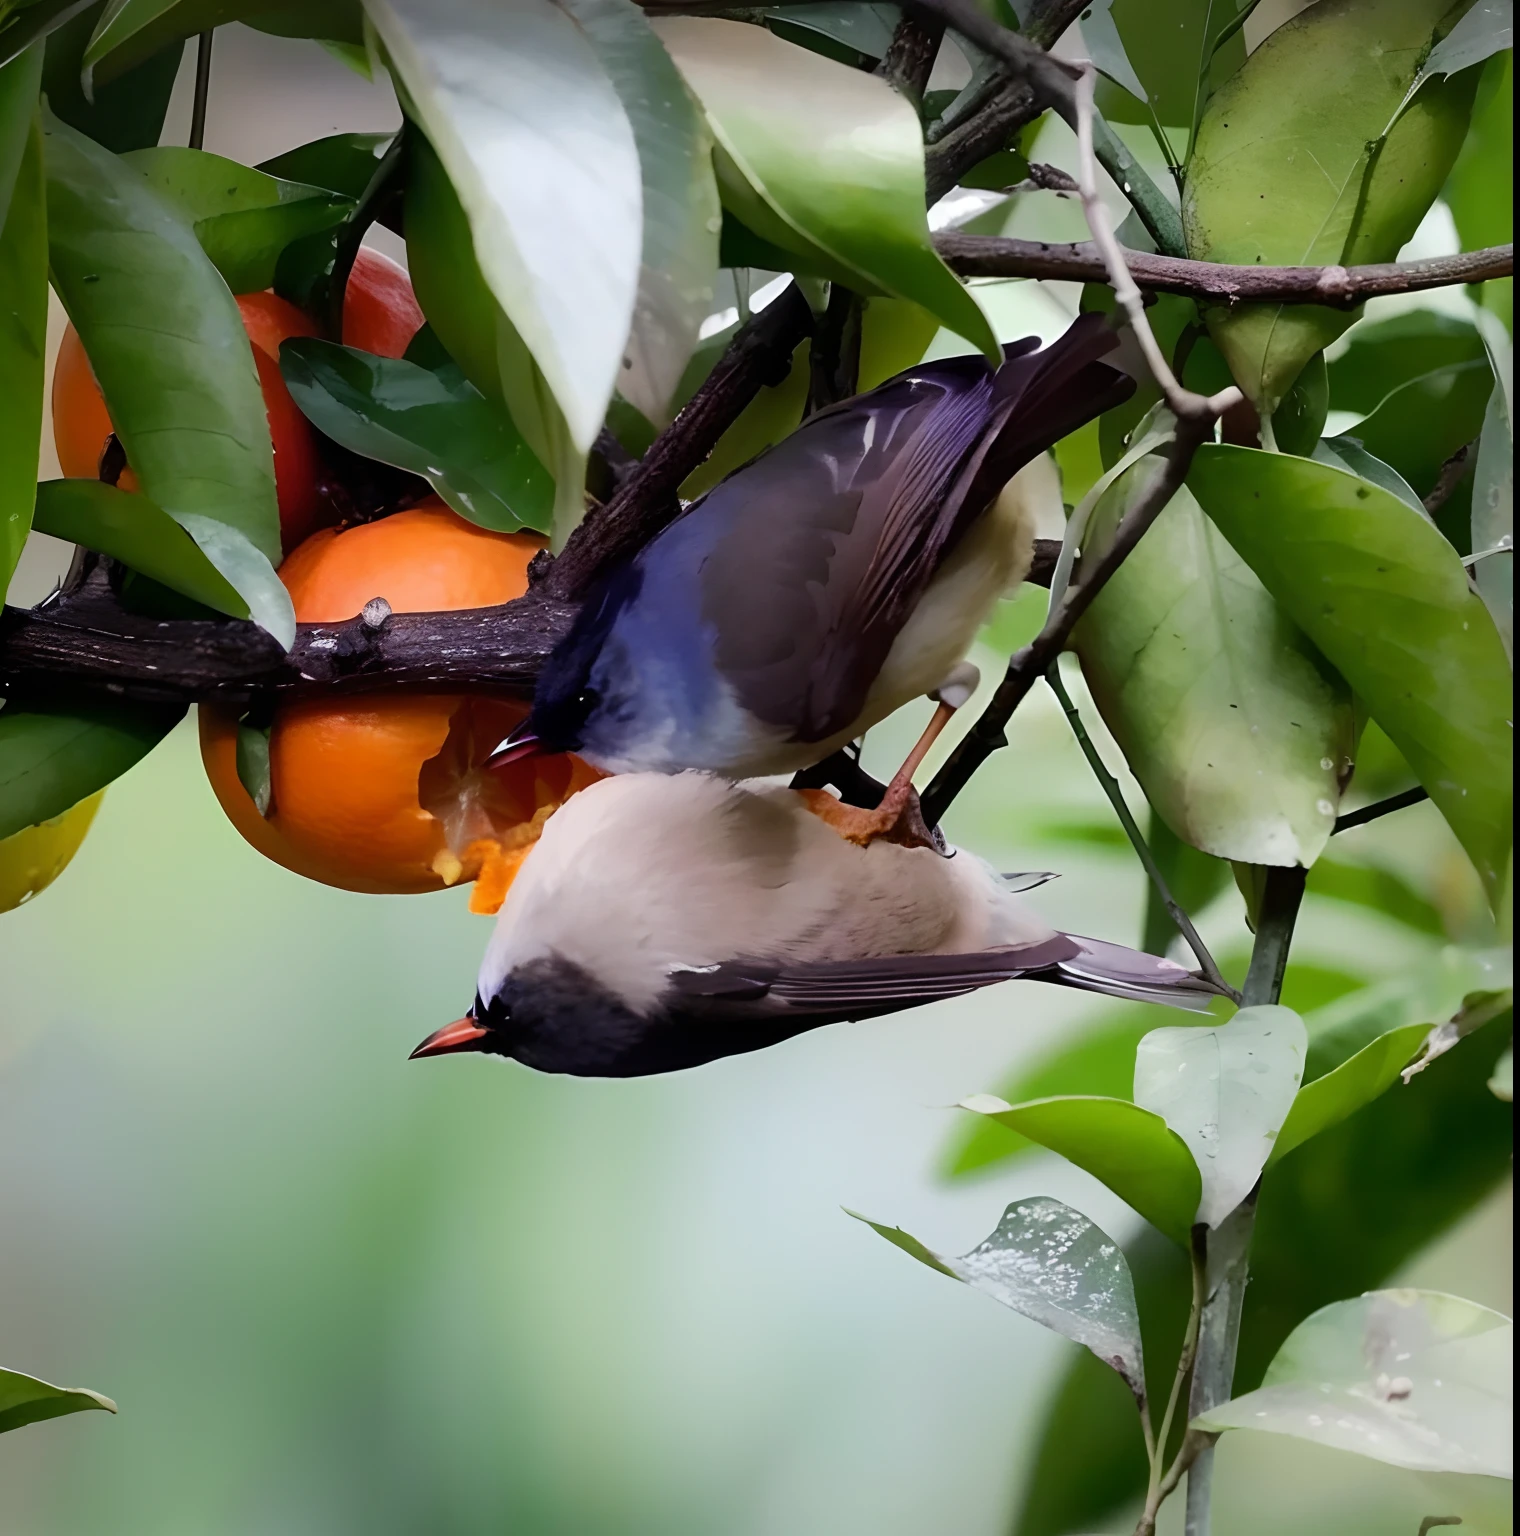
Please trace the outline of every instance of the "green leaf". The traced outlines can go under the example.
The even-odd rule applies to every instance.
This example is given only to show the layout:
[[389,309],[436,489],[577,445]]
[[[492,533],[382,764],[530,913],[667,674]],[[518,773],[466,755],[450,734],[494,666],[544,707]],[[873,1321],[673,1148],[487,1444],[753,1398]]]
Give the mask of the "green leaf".
[[1420,515],[1425,515],[1425,508],[1419,496],[1397,471],[1367,451],[1357,437],[1344,435],[1320,439],[1310,456],[1319,462],[1331,465],[1378,486],[1396,496]]
[[[1179,154],[1186,151],[1188,135],[1209,94],[1245,60],[1244,38],[1238,29],[1230,30],[1240,10],[1250,8],[1236,0],[1112,0],[1108,28],[1132,79],[1124,80],[1093,53],[1094,63],[1126,90],[1133,99],[1127,102],[1110,91],[1100,92],[1099,107],[1111,122],[1159,123],[1179,131],[1174,147]],[[1082,37],[1090,52],[1098,47],[1091,36],[1092,25],[1104,8],[1096,7],[1082,17]]]
[[642,174],[643,228],[642,260],[626,356],[617,384],[618,392],[655,424],[668,421],[672,397],[695,347],[700,326],[711,310],[718,263],[719,199],[712,167],[712,140],[704,118],[642,12],[628,0],[561,0],[592,46],[622,102],[636,141]]
[[[1273,1355],[1298,1323],[1325,1304],[1385,1284],[1416,1254],[1457,1223],[1511,1174],[1512,1132],[1510,1109],[1493,1098],[1486,1083],[1507,1044],[1508,1031],[1495,1025],[1440,1060],[1405,1088],[1390,1092],[1273,1166],[1263,1176],[1234,1388],[1240,1393],[1256,1387]],[[1110,1528],[1117,1508],[1144,1494],[1147,1468],[1134,1432],[1134,1406],[1128,1395],[1097,1362],[1081,1355],[1056,1390],[1044,1426],[1027,1450],[1032,1472],[1014,1528],[1018,1536],[1048,1536]],[[1153,1392],[1166,1390],[1187,1314],[1189,1284],[1187,1260],[1168,1240],[1144,1231],[1126,1250],[1144,1323]]]
[[[262,392],[236,302],[187,225],[136,170],[56,119],[45,119],[52,282],[81,337],[123,447],[146,495],[186,529],[259,617],[278,601],[271,568],[282,556],[272,452]],[[294,627],[281,621],[269,630],[288,645]]]
[[1394,496],[1336,469],[1308,460],[1226,445],[1204,445],[1195,458],[1187,485],[1267,588],[1349,683],[1401,751],[1473,860],[1492,901],[1497,901],[1509,859],[1512,821],[1510,671],[1502,643],[1484,604],[1470,592],[1460,559],[1432,524]]
[[1268,1368],[1262,1387],[1208,1411],[1194,1420],[1195,1427],[1212,1431],[1247,1429],[1288,1435],[1410,1469],[1511,1477],[1513,1468],[1511,1372],[1512,1326],[1508,1318],[1476,1303],[1435,1291],[1402,1289],[1373,1292],[1320,1309],[1294,1330]]
[[1485,61],[1497,53],[1512,48],[1512,0],[1476,0],[1431,51],[1425,60],[1411,89],[1411,95],[1430,79],[1453,75]]
[[111,1399],[89,1389],[58,1387],[19,1372],[0,1369],[0,1433],[52,1418],[87,1410],[102,1409],[114,1414],[118,1407]]
[[281,346],[280,366],[294,399],[315,426],[350,450],[423,476],[460,515],[484,527],[510,532],[525,527],[547,532],[552,517],[554,484],[503,411],[486,400],[451,362],[433,372],[409,361],[384,358],[322,340],[294,339]]
[[[1184,488],[1167,506],[1079,623],[1072,639],[1093,698],[1155,810],[1182,841],[1218,858],[1260,864],[1311,865],[1333,830],[1341,783],[1354,751],[1354,718],[1347,688]],[[1124,514],[1164,466],[1161,457],[1151,454],[1120,476],[1098,501],[1083,539],[1084,554],[1106,548]]]
[[1085,1215],[1050,1197],[1034,1197],[1009,1204],[995,1232],[961,1258],[939,1256],[899,1228],[889,1228],[852,1212],[847,1212],[926,1265],[986,1293],[1004,1305],[1084,1347],[1123,1378],[1144,1411],[1146,1397],[1140,1324],[1129,1270],[1119,1247]]
[[1327,364],[1334,408],[1365,413],[1372,413],[1393,390],[1425,374],[1451,365],[1482,361],[1485,355],[1482,339],[1471,322],[1432,310],[1413,310],[1381,320],[1358,323],[1348,335],[1346,350]]
[[1488,1087],[1495,1097],[1506,1103],[1513,1103],[1513,1055],[1512,1047],[1507,1049],[1496,1065],[1488,1082]]
[[[1397,113],[1450,7],[1450,0],[1322,0],[1274,31],[1217,93],[1202,116],[1184,193],[1183,216],[1189,256],[1218,262],[1323,265],[1389,261],[1406,244],[1439,191],[1465,136],[1476,76],[1429,83],[1401,118]],[[1205,317],[1240,386],[1266,415],[1275,411],[1305,362],[1352,324],[1355,314],[1314,306],[1241,305],[1209,308]]]
[[792,42],[810,46],[797,36],[798,32],[811,33],[842,45],[842,51],[870,60],[879,60],[884,57],[901,13],[899,6],[884,4],[863,4],[850,0],[840,3],[821,2],[770,8],[766,13],[771,28]]
[[[370,0],[368,11],[413,108],[467,215],[477,261],[486,283],[546,381],[577,450],[590,451],[619,378],[637,292],[643,234],[641,176],[637,147],[627,115],[592,46],[570,15],[549,0],[526,0],[510,6],[483,7],[468,0]],[[513,410],[520,429],[531,436],[519,410]]]
[[13,703],[0,710],[0,840],[58,815],[120,776],[151,750],[184,714],[184,706],[153,706],[103,703],[67,709],[22,708]]
[[1426,1037],[1429,1026],[1410,1023],[1381,1036],[1346,1061],[1300,1089],[1285,1120],[1268,1159],[1268,1167],[1325,1129],[1343,1120],[1392,1086]]
[[1497,385],[1490,394],[1477,450],[1472,489],[1471,531],[1472,553],[1479,557],[1474,570],[1476,585],[1511,656],[1513,651],[1513,429],[1511,414],[1512,376],[1512,349],[1503,326],[1493,322],[1498,333],[1495,366]]
[[37,119],[36,98],[42,63],[42,49],[35,48],[0,69],[0,296],[0,477],[0,600],[9,583],[28,535],[31,517],[29,503],[37,471],[41,436],[47,306],[47,220],[41,134]]
[[256,169],[278,179],[326,189],[354,202],[362,196],[395,135],[387,133],[342,133],[312,141],[258,164]]
[[184,48],[183,39],[171,42],[130,71],[107,84],[97,84],[92,99],[85,96],[80,79],[84,51],[105,8],[105,0],[97,0],[48,37],[42,86],[51,112],[115,153],[150,147],[159,141]]
[[234,21],[244,21],[259,29],[279,35],[363,42],[362,8],[355,0],[240,0],[111,0],[83,58],[86,83],[112,81],[166,45]]
[[4,68],[65,25],[87,4],[89,0],[24,0],[18,5],[7,5],[0,12],[0,70]]
[[1001,354],[994,332],[973,298],[942,262],[932,247],[926,214],[921,127],[913,107],[882,80],[827,60],[753,27],[713,18],[669,18],[656,23],[656,30],[704,107],[717,142],[715,156],[720,194],[726,205],[756,234],[789,252],[823,262],[836,279],[865,294],[885,294],[914,301],[995,361]]
[[1304,1082],[1315,1082],[1385,1036],[1412,1024],[1426,1031],[1432,1022],[1452,1018],[1470,993],[1508,985],[1509,959],[1507,950],[1474,950],[1448,946],[1428,961],[1342,997],[1310,1014],[1306,1021],[1310,1039]]
[[1445,934],[1445,925],[1440,911],[1403,878],[1391,870],[1321,858],[1309,875],[1307,888],[1310,893],[1377,911],[1418,931],[1442,938]]
[[1187,1145],[1158,1114],[1122,1099],[1087,1096],[1054,1097],[1013,1105],[988,1095],[976,1095],[960,1105],[1058,1153],[1097,1178],[1147,1220],[1185,1248],[1199,1203],[1201,1186],[1198,1167]]
[[1492,373],[1486,359],[1449,365],[1420,376],[1390,392],[1372,413],[1350,431],[1372,455],[1393,467],[1421,498],[1431,492],[1446,459],[1479,436],[1492,384]]
[[1196,1219],[1216,1228],[1247,1196],[1265,1165],[1301,1082],[1308,1042],[1303,1022],[1293,1010],[1273,1004],[1240,1009],[1225,1025],[1213,1028],[1165,1027],[1149,1032],[1138,1045],[1135,1066],[1134,1097],[1136,1104],[1161,1116],[1196,1159],[1203,1184]]
[[123,157],[193,226],[198,241],[234,293],[256,292],[272,285],[279,254],[293,241],[337,225],[352,207],[352,201],[321,187],[286,181],[220,156],[188,148],[166,147],[140,150]]
[[1473,112],[1471,129],[1441,196],[1450,209],[1464,250],[1479,249],[1513,240],[1513,124],[1512,55],[1508,52],[1485,65]]
[[34,525],[39,531],[110,556],[182,594],[219,611],[240,618],[250,617],[248,605],[179,524],[144,495],[125,492],[95,480],[59,479],[37,484]]

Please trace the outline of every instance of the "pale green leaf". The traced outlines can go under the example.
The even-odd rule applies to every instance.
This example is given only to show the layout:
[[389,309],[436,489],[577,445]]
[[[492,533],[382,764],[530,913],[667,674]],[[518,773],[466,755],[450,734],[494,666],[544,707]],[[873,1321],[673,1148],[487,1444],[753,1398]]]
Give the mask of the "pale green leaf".
[[486,0],[370,0],[368,12],[470,223],[474,252],[485,281],[544,377],[578,450],[588,451],[601,426],[622,368],[638,285],[643,237],[641,171],[634,135],[621,102],[584,33],[566,11],[549,0],[521,0],[505,7]]
[[86,1410],[101,1409],[115,1414],[118,1407],[111,1399],[89,1389],[59,1387],[19,1372],[0,1369],[0,1434],[29,1424]]
[[1512,1324],[1502,1314],[1452,1295],[1423,1290],[1386,1290],[1331,1304],[1310,1316],[1293,1331],[1271,1364],[1259,1389],[1211,1410],[1193,1421],[1196,1428],[1209,1430],[1252,1429],[1292,1436],[1414,1470],[1512,1477]]

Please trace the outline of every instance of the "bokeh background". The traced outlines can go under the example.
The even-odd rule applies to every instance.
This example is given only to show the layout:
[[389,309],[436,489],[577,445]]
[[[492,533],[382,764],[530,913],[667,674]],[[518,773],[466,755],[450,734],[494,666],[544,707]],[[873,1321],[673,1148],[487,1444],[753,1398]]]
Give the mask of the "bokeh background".
[[[953,1184],[942,1175],[960,1100],[1105,1016],[1101,1000],[1018,984],[665,1079],[612,1084],[542,1077],[494,1059],[407,1063],[410,1046],[467,1005],[488,928],[459,894],[393,899],[332,892],[261,860],[225,822],[202,775],[191,722],[111,790],[85,848],[54,889],[0,922],[0,1361],[114,1396],[122,1412],[54,1421],[0,1438],[0,1531],[7,1536],[497,1536],[918,1536],[930,1530],[996,1536],[1008,1529],[1048,1393],[1075,1347],[909,1261],[841,1212],[848,1205],[959,1253],[990,1231],[1009,1199],[1050,1192],[1125,1238],[1135,1220],[1093,1179],[1043,1154]],[[1034,900],[1055,924],[1124,942],[1138,939],[1142,879],[1060,717],[1042,692],[1019,715],[1015,739],[956,808],[949,831],[1002,868],[1062,871]],[[328,132],[394,127],[395,99],[314,47],[231,28],[219,32],[207,147],[251,163]],[[1441,1500],[1412,1476],[1275,1437],[1237,1435],[1222,1444],[1218,1530],[1408,1534]],[[1430,874],[1454,937],[1471,925],[1478,901],[1460,855],[1429,806],[1342,839],[1336,856]],[[1464,1219],[1402,1277],[1510,1310],[1509,1190]],[[1442,942],[1354,906],[1311,896],[1296,953],[1304,961],[1372,976]],[[992,297],[1007,335],[1061,328],[1076,291],[1008,283]],[[10,601],[44,596],[67,552],[37,538]],[[1247,939],[1233,889],[1203,916],[1210,944],[1238,954]],[[921,722],[909,718],[876,732],[867,761],[887,766]],[[1042,594],[1032,594],[999,620],[1005,644],[1038,624]],[[1456,249],[1449,219],[1438,206],[1409,254]],[[185,142],[190,54],[164,142]],[[1066,147],[1052,129],[1038,157],[1065,164]]]

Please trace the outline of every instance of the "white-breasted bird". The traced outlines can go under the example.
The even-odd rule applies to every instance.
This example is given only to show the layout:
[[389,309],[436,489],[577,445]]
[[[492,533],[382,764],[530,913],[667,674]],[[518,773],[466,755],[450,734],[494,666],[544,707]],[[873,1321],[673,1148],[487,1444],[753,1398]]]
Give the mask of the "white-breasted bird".
[[471,1051],[501,1054],[545,1072],[621,1077],[678,1070],[771,1045],[820,1025],[888,1013],[1026,976],[1112,995],[1206,1010],[1217,990],[1174,962],[1106,942],[1059,933],[1014,894],[1047,877],[1003,877],[973,854],[875,841],[864,847],[838,836],[810,807],[817,794],[687,772],[626,774],[593,784],[555,813],[525,861],[498,915],[469,1015],[429,1036],[414,1056]]

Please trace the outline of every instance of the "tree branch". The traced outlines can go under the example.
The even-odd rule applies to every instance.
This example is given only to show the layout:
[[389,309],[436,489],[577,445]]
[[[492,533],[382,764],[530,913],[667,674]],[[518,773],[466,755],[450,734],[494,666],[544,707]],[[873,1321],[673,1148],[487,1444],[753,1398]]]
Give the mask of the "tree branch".
[[[1513,275],[1513,245],[1509,244],[1451,256],[1401,263],[1386,263],[1352,267],[1278,267],[1225,265],[1125,250],[1123,257],[1137,285],[1143,290],[1171,293],[1211,303],[1269,302],[1351,308],[1375,296],[1417,292]],[[1106,283],[1110,280],[1102,255],[1094,243],[1051,244],[946,231],[935,236],[935,247],[950,267],[963,277],[1012,277]]]
[[1340,816],[1336,820],[1332,829],[1332,835],[1338,834],[1381,818],[1386,815],[1422,802],[1429,798],[1428,792],[1422,787],[1415,787]]
[[940,47],[944,31],[944,22],[935,19],[925,22],[905,12],[897,25],[890,44],[875,73],[886,80],[921,113],[924,94]]

